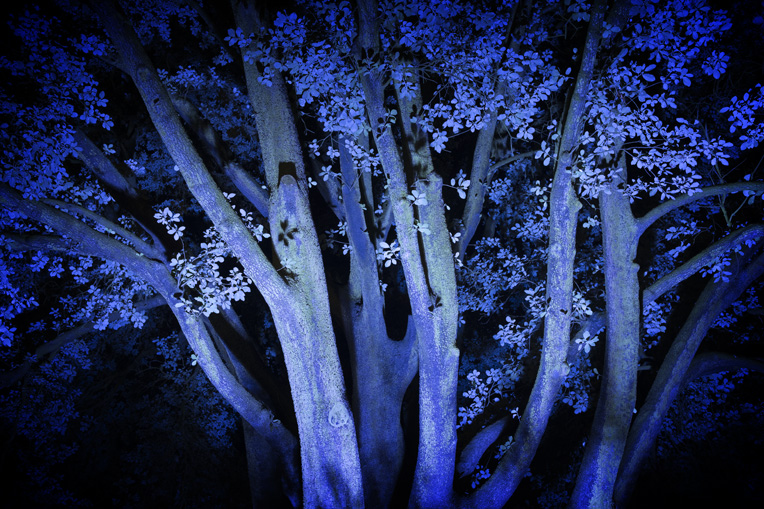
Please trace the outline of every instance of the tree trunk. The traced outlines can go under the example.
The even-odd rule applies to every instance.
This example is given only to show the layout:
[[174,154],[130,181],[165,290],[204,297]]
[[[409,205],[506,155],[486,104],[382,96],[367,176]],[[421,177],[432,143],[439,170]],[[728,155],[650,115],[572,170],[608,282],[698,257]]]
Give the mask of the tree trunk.
[[350,352],[354,386],[353,407],[358,438],[366,507],[388,507],[402,465],[404,450],[403,431],[400,420],[401,405],[405,391],[416,373],[417,365],[413,320],[409,320],[409,328],[402,342],[394,342],[387,335],[383,312],[384,300],[380,288],[375,249],[369,236],[369,229],[363,209],[358,170],[354,165],[344,138],[339,139],[340,164],[343,177],[342,198],[351,258],[350,274],[347,290],[340,297],[344,328]]
[[614,499],[617,507],[625,507],[638,478],[640,469],[653,446],[660,431],[662,422],[682,386],[683,381],[698,348],[717,317],[722,312],[744,292],[749,285],[764,273],[764,254],[759,254],[751,264],[738,268],[738,274],[727,283],[710,281],[702,292],[667,354],[653,383],[644,404],[639,410],[629,433],[615,487]]
[[586,444],[586,448],[570,504],[571,508],[604,508],[612,506],[613,487],[624,447],[636,399],[636,388],[640,333],[640,292],[638,278],[638,265],[634,263],[638,239],[635,219],[632,215],[629,201],[619,188],[625,183],[625,168],[621,167],[614,179],[599,196],[602,220],[606,303],[607,340],[604,372],[593,424]]

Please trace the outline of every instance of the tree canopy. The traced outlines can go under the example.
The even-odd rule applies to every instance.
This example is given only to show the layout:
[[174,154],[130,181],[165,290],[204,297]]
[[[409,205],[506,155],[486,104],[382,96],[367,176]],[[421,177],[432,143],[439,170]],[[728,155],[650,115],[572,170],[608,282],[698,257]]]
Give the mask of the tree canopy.
[[[117,482],[112,500],[142,505],[132,482],[175,504],[209,504],[242,481],[205,469],[205,456],[222,463],[246,455],[246,479],[254,505],[309,507],[501,507],[519,497],[545,507],[627,507],[650,456],[678,460],[680,443],[722,434],[721,418],[743,428],[764,423],[761,398],[740,402],[760,384],[761,312],[764,99],[761,62],[762,6],[741,2],[723,11],[698,0],[405,1],[295,2],[164,0],[58,1],[21,7],[9,16],[0,87],[0,402],[8,431],[2,462],[19,461],[13,478],[35,492],[26,500],[46,504],[105,503],[67,489],[79,476],[59,471],[68,463],[133,462],[129,477],[109,467]],[[126,434],[139,452],[123,454],[109,440]],[[155,480],[174,468],[179,463],[174,492]],[[86,440],[107,450],[102,456],[76,448]]]

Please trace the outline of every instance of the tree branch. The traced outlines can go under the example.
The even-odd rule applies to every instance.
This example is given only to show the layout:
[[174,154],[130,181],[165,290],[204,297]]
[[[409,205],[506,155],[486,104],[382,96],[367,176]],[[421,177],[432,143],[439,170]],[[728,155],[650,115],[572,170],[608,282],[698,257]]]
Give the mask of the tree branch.
[[263,296],[271,303],[282,301],[287,298],[287,286],[235,211],[228,203],[207,169],[184,129],[170,98],[132,28],[117,11],[111,1],[93,2],[92,7],[96,12],[119,52],[142,98],[154,125],[173,159],[178,166],[189,189],[244,267],[246,274],[253,280]]
[[273,413],[247,391],[225,365],[217,350],[210,335],[201,319],[190,315],[174,304],[178,301],[170,296],[165,296],[177,319],[183,333],[192,349],[202,361],[200,365],[213,386],[220,392],[239,414],[263,436],[274,449],[280,453],[279,457],[283,464],[286,477],[292,485],[299,485],[299,473],[297,456],[298,444],[296,439],[283,424],[276,419]]
[[[618,506],[623,505],[632,492],[641,468],[660,431],[661,423],[685,381],[694,357],[702,341],[718,316],[722,312],[732,303],[757,279],[764,273],[764,253],[759,249],[745,250],[743,255],[736,258],[737,270],[729,282],[721,282],[709,281],[695,303],[690,313],[673,342],[660,368],[644,403],[637,414],[631,426],[615,486],[614,500]],[[703,364],[696,364],[696,369],[703,370]],[[700,363],[707,363],[701,359]]]
[[[153,263],[149,259],[132,248],[107,235],[98,232],[74,217],[39,201],[24,200],[19,193],[4,183],[0,183],[0,205],[14,209],[31,219],[47,225],[69,240],[57,240],[54,249],[58,250],[62,248],[62,242],[70,246],[70,250],[86,255],[114,261],[123,265],[135,273],[144,276],[150,281],[153,270]],[[27,242],[40,242],[44,235],[36,239],[27,239]],[[51,238],[48,242],[54,242]]]
[[655,207],[646,214],[637,220],[637,234],[641,236],[652,224],[660,218],[676,209],[702,199],[714,196],[746,191],[752,191],[758,194],[764,192],[764,182],[737,182],[708,187],[691,195],[684,195],[675,199],[664,202]]
[[[52,340],[37,347],[34,353],[35,361],[28,360],[21,365],[11,371],[0,374],[0,389],[4,389],[13,385],[23,378],[30,370],[33,366],[35,362],[44,362],[43,357],[50,356],[47,360],[51,360],[60,349],[65,345],[80,338],[94,330],[93,322],[86,323],[62,333]],[[134,305],[134,308],[139,311],[145,311],[150,310],[165,304],[164,297],[157,295]],[[119,311],[115,311],[110,315],[109,320],[114,322],[120,318]]]
[[460,499],[459,508],[477,508],[502,507],[511,496],[526,473],[544,433],[561,385],[569,369],[565,363],[570,340],[571,308],[577,220],[581,205],[572,186],[570,169],[572,152],[578,140],[585,117],[587,94],[594,70],[607,2],[603,0],[597,0],[592,7],[586,39],[582,53],[581,62],[570,103],[566,112],[550,199],[551,209],[547,285],[547,300],[550,308],[545,317],[544,347],[540,367],[529,399],[515,435],[516,443],[502,458],[489,480],[471,495]]
[[740,357],[720,352],[704,352],[696,355],[692,361],[683,382],[684,387],[695,379],[717,373],[737,370],[742,369],[764,373],[764,361],[760,359],[756,359],[745,357]]
[[488,169],[488,181],[489,183],[494,174],[497,170],[502,168],[514,162],[531,157],[535,155],[535,151],[528,151],[508,157],[499,161],[493,165]]
[[487,449],[498,439],[508,422],[510,417],[506,416],[501,418],[477,432],[465,447],[460,454],[456,468],[459,477],[463,478],[472,473],[478,467],[480,460]]
[[152,259],[161,260],[163,259],[164,254],[146,242],[135,234],[129,231],[121,226],[86,208],[81,206],[54,199],[43,199],[42,202],[55,207],[65,212],[71,211],[98,224],[107,230],[113,232],[127,241],[133,244],[137,251]]
[[267,191],[255,180],[251,173],[246,171],[237,162],[230,162],[223,166],[223,171],[231,180],[234,185],[242,194],[258,211],[266,220],[269,216],[269,206],[268,208],[269,199]]
[[220,134],[191,102],[176,95],[172,95],[171,99],[177,111],[185,123],[194,133],[207,154],[213,159],[218,166],[231,180],[234,185],[244,197],[252,203],[263,217],[268,218],[268,194],[254,179],[251,174],[244,171],[232,158]]
[[656,300],[662,295],[696,273],[703,267],[735,246],[743,242],[764,236],[764,224],[755,224],[740,229],[711,245],[671,272],[661,278],[643,291],[643,306]]
[[151,209],[144,202],[139,192],[129,180],[119,171],[99,148],[94,144],[90,138],[81,131],[77,130],[73,136],[81,149],[78,155],[85,165],[106,188],[112,194],[117,198],[125,198],[120,203],[136,220],[146,233],[151,237],[155,249],[159,254],[158,259],[163,258],[172,245],[172,238],[162,231],[158,232],[155,231],[156,224],[149,215]]
[[345,221],[344,208],[340,199],[341,186],[337,179],[330,178],[325,182],[320,175],[319,161],[310,156],[309,161],[312,177],[317,184],[317,188],[322,196],[324,200],[333,212],[339,221]]
[[134,186],[119,171],[96,145],[91,141],[89,137],[79,130],[75,130],[73,137],[77,144],[82,150],[78,152],[78,156],[89,170],[101,181],[111,188],[117,190],[123,194],[132,198],[138,198],[138,193]]
[[210,315],[208,321],[235,364],[240,366],[244,373],[236,373],[241,382],[242,375],[253,379],[259,386],[261,390],[256,393],[249,389],[251,393],[264,403],[269,405],[284,425],[296,435],[297,429],[293,404],[288,381],[275,377],[265,361],[258,353],[254,345],[254,341],[238,323],[231,323],[232,319],[238,321],[238,317],[234,313],[224,311],[217,314]]
[[464,260],[466,249],[475,233],[481,218],[485,195],[488,185],[490,171],[488,167],[490,153],[497,124],[496,115],[492,114],[484,127],[479,132],[473,154],[472,166],[470,174],[470,186],[467,192],[467,198],[462,216],[462,225],[459,232],[460,234],[456,248],[460,260]]
[[[11,232],[5,232],[1,235],[7,240],[7,246],[11,249],[19,251],[39,251],[69,253],[73,251],[71,243],[61,237],[46,235],[39,235],[19,234]],[[80,253],[85,256],[90,256],[86,253]]]

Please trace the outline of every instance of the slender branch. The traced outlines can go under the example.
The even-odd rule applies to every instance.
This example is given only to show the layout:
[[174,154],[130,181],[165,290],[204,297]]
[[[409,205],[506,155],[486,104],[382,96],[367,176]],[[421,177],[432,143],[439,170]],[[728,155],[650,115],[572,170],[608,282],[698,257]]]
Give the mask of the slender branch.
[[745,357],[740,357],[720,352],[703,352],[695,356],[691,363],[683,382],[683,386],[698,378],[717,373],[743,369],[751,371],[756,371],[764,373],[764,360]]
[[171,99],[177,111],[185,123],[194,133],[207,153],[231,180],[234,185],[256,208],[263,217],[268,217],[268,194],[254,179],[252,175],[242,169],[240,165],[233,160],[220,134],[191,102],[174,94]]
[[163,231],[155,232],[156,223],[153,222],[148,213],[149,208],[143,201],[138,190],[114,165],[98,147],[94,144],[90,138],[81,131],[77,130],[73,136],[81,149],[78,155],[85,165],[96,177],[118,200],[136,220],[146,233],[151,237],[155,250],[162,255],[156,258],[163,258],[165,253],[171,251],[171,238]]
[[138,194],[134,186],[118,170],[98,147],[93,143],[91,139],[80,130],[76,130],[73,135],[77,144],[81,149],[78,156],[89,170],[100,180],[112,188],[132,198],[137,198]]
[[274,376],[267,364],[254,346],[255,342],[244,329],[238,320],[238,316],[229,310],[216,314],[210,315],[208,321],[214,333],[218,335],[230,358],[244,373],[237,372],[237,376],[243,384],[242,376],[251,378],[259,387],[260,391],[254,392],[249,388],[250,392],[265,404],[271,407],[280,420],[291,431],[296,434],[297,428],[288,380]]
[[247,275],[251,277],[266,300],[272,303],[283,301],[288,291],[286,284],[268,259],[239,216],[228,203],[223,194],[209,173],[204,163],[184,129],[173,104],[154,67],[132,28],[118,12],[111,1],[95,2],[91,5],[99,17],[118,50],[142,98],[154,125],[173,159],[179,167],[188,188],[206,212],[218,231],[243,265]]
[[226,366],[216,348],[213,341],[202,320],[190,315],[174,305],[178,301],[170,296],[166,296],[168,303],[175,314],[182,331],[192,349],[202,361],[200,364],[207,377],[213,385],[228,401],[238,413],[264,437],[273,448],[281,453],[280,457],[285,468],[285,476],[294,484],[298,484],[299,472],[297,468],[297,440],[285,426],[275,418],[272,412],[246,390]]
[[459,508],[473,508],[502,507],[512,495],[527,471],[544,433],[561,385],[570,368],[565,364],[570,338],[571,315],[567,310],[571,309],[575,247],[575,235],[578,213],[581,207],[571,183],[570,167],[573,149],[578,142],[585,117],[587,93],[594,71],[607,3],[605,0],[597,0],[593,6],[579,70],[569,105],[566,110],[550,200],[551,205],[549,249],[547,279],[547,300],[550,310],[545,317],[544,346],[541,363],[530,397],[515,435],[516,443],[501,459],[493,475],[473,495],[459,499]]
[[[61,237],[49,235],[38,235],[20,234],[9,232],[5,232],[2,234],[6,241],[6,246],[11,249],[18,251],[42,251],[51,252],[70,253],[73,251],[71,242]],[[86,252],[81,255],[89,256]]]
[[489,158],[497,124],[496,115],[492,114],[484,127],[480,130],[473,153],[473,158],[470,176],[470,186],[467,192],[467,198],[462,216],[460,234],[456,248],[460,260],[464,260],[466,249],[475,233],[481,218],[485,195],[488,185],[489,168],[488,168]]
[[487,172],[488,176],[488,180],[485,184],[489,183],[494,174],[497,170],[514,162],[531,157],[536,153],[533,151],[528,151],[508,157],[499,161],[490,167]]
[[382,213],[379,217],[377,222],[378,224],[378,229],[380,238],[386,239],[393,222],[393,218],[391,202],[390,200],[386,200],[385,202],[381,204],[382,208]]
[[[64,332],[58,335],[56,338],[37,347],[34,353],[35,360],[38,362],[43,362],[43,357],[48,356],[51,358],[66,344],[76,340],[93,331],[94,327],[92,322],[90,322]],[[0,374],[0,389],[4,389],[13,385],[23,378],[30,370],[34,364],[33,360],[28,360],[21,365],[11,371]],[[145,311],[150,310],[165,304],[164,297],[157,295],[134,305],[134,308],[138,311]],[[121,317],[119,311],[115,311],[109,317],[110,322],[118,320]]]
[[201,113],[195,105],[186,99],[174,94],[172,94],[168,91],[172,103],[183,121],[192,132],[205,154],[213,159],[219,168],[222,168],[224,164],[229,158],[228,150],[218,132],[207,119],[203,117]]
[[224,165],[223,170],[230,179],[234,185],[242,194],[258,211],[264,218],[268,218],[269,214],[269,199],[267,191],[255,180],[251,173],[246,171],[237,163],[230,162]]
[[643,306],[656,300],[662,295],[697,272],[712,261],[740,243],[764,236],[764,224],[755,224],[740,229],[711,245],[671,272],[661,278],[643,291]]
[[758,194],[764,192],[764,182],[737,182],[708,187],[691,195],[684,195],[675,199],[664,202],[655,207],[646,214],[637,220],[637,234],[641,236],[652,224],[660,218],[676,209],[702,199],[714,196],[746,191],[752,191]]
[[[87,255],[115,261],[125,266],[134,273],[149,276],[153,271],[153,262],[133,248],[109,236],[96,231],[86,224],[72,216],[39,201],[26,200],[16,191],[6,184],[0,182],[0,205],[14,209],[31,219],[47,225],[54,230],[67,237],[63,242],[70,246],[70,250]],[[55,249],[59,249],[63,246],[57,241]],[[53,238],[48,241],[53,242]]]
[[340,221],[345,221],[344,208],[340,199],[341,186],[338,180],[332,177],[326,181],[320,176],[319,161],[311,157],[309,160],[312,177],[317,182],[317,188],[321,194],[324,200]]
[[137,251],[152,259],[161,260],[164,254],[133,233],[119,225],[88,209],[79,205],[73,204],[58,200],[52,199],[43,199],[42,202],[55,207],[65,212],[70,211],[88,219],[100,225],[108,231],[111,231],[125,240],[133,244]]
[[489,425],[477,432],[460,454],[456,468],[458,476],[462,478],[470,474],[478,467],[480,459],[488,448],[498,439],[508,422],[510,417],[506,416]]

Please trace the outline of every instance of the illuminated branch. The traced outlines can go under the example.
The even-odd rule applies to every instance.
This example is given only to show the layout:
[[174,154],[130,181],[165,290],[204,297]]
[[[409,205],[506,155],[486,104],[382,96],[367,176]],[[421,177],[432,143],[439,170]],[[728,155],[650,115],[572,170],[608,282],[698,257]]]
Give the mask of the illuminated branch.
[[751,191],[757,194],[764,192],[764,182],[739,182],[707,187],[691,195],[684,195],[675,199],[664,202],[654,208],[649,212],[637,220],[638,236],[643,233],[656,221],[660,218],[676,209],[702,199],[715,196],[747,191]]
[[256,180],[252,177],[251,173],[246,171],[236,162],[230,162],[224,165],[223,170],[230,179],[234,185],[242,194],[258,211],[264,218],[268,218],[269,213],[268,204],[268,194]]
[[250,203],[255,206],[260,214],[264,217],[268,218],[268,194],[254,179],[251,174],[243,170],[232,158],[220,135],[191,102],[183,98],[173,95],[171,99],[176,109],[187,126],[194,131],[196,137],[202,144],[206,152],[230,179],[234,185]]
[[571,183],[572,176],[569,170],[573,147],[577,144],[585,117],[587,93],[593,75],[606,7],[605,0],[598,0],[592,8],[587,36],[582,54],[581,65],[565,117],[550,200],[551,209],[547,285],[547,294],[550,310],[545,317],[545,333],[541,364],[530,397],[515,435],[516,442],[502,458],[492,476],[473,494],[460,500],[459,508],[501,507],[510,498],[525,475],[544,433],[561,385],[569,369],[565,363],[569,346],[571,316],[566,310],[571,309],[575,247],[575,235],[580,204]]
[[[130,270],[145,277],[153,272],[153,262],[133,248],[107,235],[98,232],[83,222],[70,215],[42,202],[26,200],[6,184],[0,184],[0,204],[20,212],[29,218],[47,225],[60,234],[67,237],[66,243],[71,251],[86,255],[114,261],[125,266]],[[61,248],[60,242],[52,246],[57,249]],[[34,242],[40,242],[42,238],[37,238]],[[151,280],[151,276],[146,279]]]
[[234,209],[230,206],[208,171],[204,163],[187,135],[169,96],[146,53],[132,28],[116,10],[112,2],[96,2],[92,5],[119,51],[123,61],[141,95],[152,121],[171,156],[178,166],[191,192],[206,212],[218,231],[245,268],[246,274],[251,277],[266,300],[272,302],[285,299],[287,294],[286,285]]
[[694,274],[720,256],[737,245],[750,240],[754,240],[764,236],[764,225],[756,224],[742,228],[711,245],[671,272],[661,278],[643,291],[643,306],[656,300],[665,293]]
[[163,253],[156,249],[136,235],[119,225],[108,220],[102,216],[81,206],[53,199],[43,199],[42,202],[55,207],[65,212],[70,211],[88,219],[98,224],[110,232],[112,232],[133,244],[137,251],[152,259],[161,260],[163,257]]
[[340,221],[345,221],[344,208],[340,200],[340,184],[338,180],[332,177],[325,181],[320,175],[321,172],[320,163],[317,159],[310,157],[309,161],[312,177],[317,184],[317,188],[324,200],[338,219]]
[[119,171],[99,148],[82,132],[78,130],[73,135],[81,150],[78,155],[85,165],[107,188],[128,211],[151,238],[157,254],[156,259],[164,258],[166,252],[171,251],[171,237],[167,236],[165,232],[155,232],[156,225],[148,213],[149,208],[144,203],[136,188]]
[[488,185],[489,176],[491,172],[488,167],[490,153],[497,123],[496,115],[492,114],[486,125],[479,131],[473,155],[472,167],[470,174],[470,186],[467,192],[467,198],[462,216],[462,225],[459,232],[460,233],[456,248],[459,258],[463,261],[467,246],[473,237],[481,218],[485,195]]
[[[512,156],[496,163],[489,167],[489,160],[497,124],[497,114],[493,113],[479,132],[473,152],[472,166],[470,174],[470,187],[467,192],[467,199],[462,216],[462,225],[459,231],[460,234],[456,246],[460,261],[464,261],[467,247],[473,238],[479,224],[482,213],[486,192],[495,172],[499,169],[517,160],[532,156],[532,152]],[[519,42],[511,37],[511,31],[520,2],[513,4],[511,16],[507,23],[504,45],[509,46],[516,52],[519,48]],[[503,95],[507,94],[506,86],[499,84],[497,93]]]

